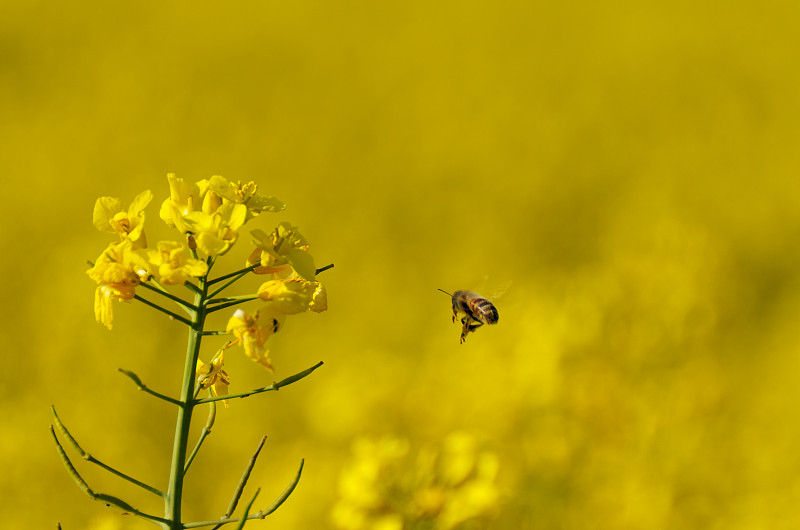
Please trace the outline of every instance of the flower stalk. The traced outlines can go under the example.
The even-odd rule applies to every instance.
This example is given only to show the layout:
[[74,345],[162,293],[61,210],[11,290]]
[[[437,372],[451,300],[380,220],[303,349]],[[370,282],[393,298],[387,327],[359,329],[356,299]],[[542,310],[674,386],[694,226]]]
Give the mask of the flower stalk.
[[199,292],[195,294],[193,305],[198,308],[193,313],[190,325],[186,356],[185,360],[180,402],[177,418],[168,488],[165,505],[165,517],[173,523],[169,530],[180,530],[183,483],[185,471],[189,433],[194,405],[194,393],[195,371],[200,351],[201,342],[206,313],[204,305],[207,289],[205,277],[200,279],[198,287]]
[[[262,213],[281,211],[285,205],[275,198],[258,194],[255,183],[230,182],[218,175],[192,184],[169,174],[170,195],[161,205],[159,217],[182,235],[180,241],[161,241],[149,249],[145,232],[145,208],[152,199],[151,191],[141,193],[128,205],[118,198],[100,197],[95,204],[92,221],[99,230],[116,235],[120,240],[110,243],[90,265],[87,274],[97,283],[94,305],[96,321],[112,330],[115,302],[135,300],[187,326],[188,335],[178,399],[152,390],[133,371],[118,369],[140,390],[177,408],[167,488],[163,491],[140,481],[96,459],[79,445],[53,410],[54,424],[50,427],[59,457],[78,487],[91,498],[147,520],[165,530],[178,530],[236,523],[241,530],[248,520],[266,517],[286,500],[299,480],[303,464],[291,484],[271,506],[252,515],[250,511],[259,490],[252,496],[241,517],[232,517],[265,441],[264,436],[236,487],[225,515],[217,521],[187,522],[183,520],[185,476],[215,423],[218,400],[227,408],[229,400],[279,389],[302,379],[321,366],[321,362],[308,369],[261,388],[228,396],[231,378],[224,369],[225,354],[234,346],[241,346],[247,356],[272,373],[273,367],[265,341],[282,328],[287,316],[306,311],[320,312],[328,309],[325,287],[314,279],[316,273],[329,269],[333,264],[315,270],[308,243],[295,227],[281,222],[271,235],[259,229],[251,230],[255,246],[242,269],[209,280],[210,273],[219,257],[227,253],[237,241],[244,224]],[[60,442],[59,437],[83,459],[163,499],[163,518],[138,510],[122,499],[93,491],[77,471]],[[229,319],[225,330],[204,330],[206,319],[210,313],[259,299],[264,305],[250,314],[238,308]],[[250,273],[268,276],[256,293],[219,295]],[[195,406],[206,403],[209,407],[207,421],[190,453],[189,436]],[[210,340],[222,335],[232,335],[207,363],[201,359],[203,336]],[[181,315],[139,295],[139,286],[176,304]],[[183,286],[191,295],[191,302],[167,289],[171,286]],[[198,399],[202,390],[208,390],[209,398]]]

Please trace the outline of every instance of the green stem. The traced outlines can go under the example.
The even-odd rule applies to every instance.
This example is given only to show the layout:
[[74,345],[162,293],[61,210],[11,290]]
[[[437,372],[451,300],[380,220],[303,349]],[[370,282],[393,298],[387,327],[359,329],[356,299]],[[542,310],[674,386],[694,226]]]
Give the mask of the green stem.
[[214,312],[225,309],[229,307],[235,306],[248,301],[254,300],[260,298],[257,296],[247,296],[240,300],[235,300],[225,303],[220,304],[220,305],[207,309],[208,313]]
[[199,354],[206,312],[204,305],[207,293],[206,277],[199,279],[199,292],[195,293],[194,306],[198,308],[194,313],[190,326],[180,400],[181,404],[178,410],[172,456],[170,475],[165,505],[165,518],[172,522],[169,530],[180,530],[184,527],[181,522],[181,513],[183,486],[187,457],[188,439],[193,409],[195,405],[194,394],[197,361]]
[[130,378],[137,386],[137,390],[143,391],[158,398],[173,404],[176,405],[181,406],[181,402],[175,399],[152,390],[147,387],[140,379],[136,374],[130,371],[119,368],[118,367],[118,371]]
[[[268,507],[252,515],[247,514],[246,519],[263,519],[278,509],[289,497],[296,487],[301,477],[304,464],[304,460],[301,460],[299,468],[295,476],[292,481],[272,504]],[[240,518],[224,518],[219,520],[190,523],[185,524],[183,528],[197,528],[215,525],[212,530],[216,530],[224,525],[240,521]]]
[[[134,298],[145,304],[153,308],[166,314],[172,318],[185,324],[191,326],[194,324],[189,320],[158,305],[143,298],[138,295],[134,295]],[[196,299],[198,297],[196,294]]]
[[250,391],[245,393],[230,395],[214,396],[196,401],[196,404],[200,404],[213,402],[221,400],[229,399],[244,398],[253,395],[269,391],[276,391],[283,387],[293,383],[307,376],[324,364],[321,360],[319,363],[307,369],[286,378],[278,382],[275,382],[270,385]]
[[67,456],[56,435],[52,424],[50,428],[59,456],[68,473],[73,479],[81,490],[94,500],[100,501],[107,505],[113,505],[125,511],[136,515],[165,528],[169,521],[140,511],[121,499],[110,495],[94,492],[78,473]]
[[239,295],[221,298],[210,298],[206,301],[206,305],[226,303],[234,301],[239,302],[244,302],[254,300],[259,298],[258,295],[250,294],[248,295]]
[[249,461],[236,487],[224,517],[222,518],[230,518],[236,508],[245,486],[249,478],[253,468],[267,438],[266,436],[263,436],[259,443],[257,448],[254,454]]
[[183,285],[188,289],[194,293],[196,294],[200,292],[199,288],[193,283],[187,280],[188,281],[185,281]]
[[245,269],[245,271],[233,277],[228,281],[208,295],[208,298],[211,299],[228,287],[243,277],[248,274],[249,270]]
[[260,266],[260,262],[244,268],[222,276],[213,279],[208,281],[208,286],[212,285],[216,283],[241,274],[249,272]]
[[196,310],[196,308],[189,302],[169,292],[159,283],[153,278],[149,282],[154,284],[155,287],[146,282],[139,283],[140,286],[165,297],[177,303],[185,310],[189,313],[190,310]]
[[113,474],[138,486],[155,495],[163,498],[163,492],[111,467],[97,459],[81,447],[66,427],[61,421],[54,407],[50,406],[54,418],[55,426],[77,453],[86,461],[94,464],[108,471]]
[[315,275],[330,269],[334,267],[334,264],[331,263],[331,264],[324,266],[315,270]]
[[210,433],[215,421],[216,409],[216,403],[212,402],[208,405],[210,406],[209,415],[206,423],[195,446],[184,467],[184,476],[190,466],[197,454],[205,439]]

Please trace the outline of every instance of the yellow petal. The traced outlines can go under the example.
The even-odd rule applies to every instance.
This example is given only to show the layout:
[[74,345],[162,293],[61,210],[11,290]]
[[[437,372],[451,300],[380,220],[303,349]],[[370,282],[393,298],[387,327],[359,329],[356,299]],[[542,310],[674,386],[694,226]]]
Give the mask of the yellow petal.
[[151,201],[153,197],[151,190],[146,190],[134,198],[128,210],[128,217],[133,218],[138,217],[142,213],[144,209]]
[[107,197],[101,197],[96,200],[93,212],[93,223],[98,230],[105,232],[115,233],[116,231],[111,226],[110,222],[116,214],[122,210],[122,203],[119,198]]
[[298,248],[293,248],[284,254],[285,258],[291,265],[298,275],[307,280],[312,281],[315,279],[316,268],[315,267],[313,257],[307,252]]
[[94,306],[96,321],[103,324],[110,330],[112,329],[113,321],[113,310],[111,294],[110,290],[105,286],[101,285],[96,288]]

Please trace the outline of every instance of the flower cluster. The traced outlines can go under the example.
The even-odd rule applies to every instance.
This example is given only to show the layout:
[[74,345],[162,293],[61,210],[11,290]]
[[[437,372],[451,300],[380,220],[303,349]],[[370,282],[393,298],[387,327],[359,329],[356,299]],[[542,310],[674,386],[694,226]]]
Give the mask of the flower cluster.
[[145,214],[144,209],[152,199],[152,193],[148,190],[136,196],[128,208],[119,198],[103,197],[96,199],[93,215],[93,223],[101,231],[119,234],[119,241],[111,242],[86,273],[97,282],[94,308],[97,321],[111,330],[113,323],[113,300],[131,301],[136,295],[135,289],[140,283],[155,278],[166,284],[182,283],[192,277],[201,277],[207,273],[207,265],[204,261],[188,256],[184,244],[176,242],[159,242],[155,251],[147,249],[147,242],[144,230]]
[[[138,195],[129,206],[118,198],[100,197],[94,207],[93,221],[98,230],[119,235],[119,240],[111,243],[95,261],[86,273],[97,282],[95,298],[95,315],[98,322],[111,329],[113,322],[113,300],[129,301],[137,297],[136,288],[142,285],[181,304],[182,300],[167,292],[164,285],[185,285],[195,293],[208,293],[200,288],[220,280],[209,280],[208,275],[217,257],[227,253],[236,242],[244,225],[263,212],[276,212],[284,209],[284,204],[276,198],[259,194],[255,183],[231,182],[218,175],[192,183],[169,173],[168,178],[170,194],[160,206],[160,217],[169,226],[181,233],[183,241],[159,241],[154,249],[148,248],[145,233],[145,208],[154,198],[149,190]],[[225,332],[234,336],[234,340],[218,352],[209,364],[198,359],[196,372],[198,388],[209,389],[213,395],[225,395],[229,379],[222,369],[225,348],[238,344],[242,346],[246,355],[269,370],[274,370],[265,345],[268,338],[280,329],[287,316],[306,311],[321,312],[327,309],[326,293],[323,285],[316,281],[314,260],[308,252],[309,244],[297,228],[287,223],[281,223],[269,234],[257,228],[250,232],[255,247],[246,262],[246,268],[232,280],[217,292],[250,271],[269,276],[254,296],[223,299],[202,299],[207,312],[215,310],[211,304],[224,302],[226,307],[252,298],[264,301],[263,307],[251,313],[238,308],[230,319]],[[200,309],[186,301],[183,307],[190,313]],[[162,309],[179,320],[182,318]]]
[[407,440],[388,437],[379,440],[361,439],[354,446],[354,460],[342,473],[339,486],[340,498],[332,513],[333,524],[340,530],[364,530],[368,529],[395,530],[422,528],[445,530],[459,528],[464,522],[490,518],[499,501],[495,480],[498,468],[498,460],[495,454],[481,449],[473,437],[464,433],[452,433],[439,445],[426,445],[412,458]]
[[252,182],[246,184],[229,182],[219,175],[190,184],[173,174],[169,174],[170,197],[161,204],[160,216],[169,226],[174,227],[184,234],[192,235],[198,249],[208,256],[224,255],[236,241],[239,229],[249,220],[263,212],[275,212],[285,209],[284,203],[275,198],[258,194],[256,185]]

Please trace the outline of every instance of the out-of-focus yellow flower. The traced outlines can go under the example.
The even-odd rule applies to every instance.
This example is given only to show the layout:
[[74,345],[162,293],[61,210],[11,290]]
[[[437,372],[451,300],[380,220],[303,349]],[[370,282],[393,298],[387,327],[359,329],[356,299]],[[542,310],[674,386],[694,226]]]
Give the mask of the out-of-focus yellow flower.
[[87,270],[87,274],[97,282],[98,286],[96,290],[94,308],[97,322],[105,325],[108,329],[112,329],[113,319],[113,308],[112,303],[114,299],[128,301],[135,296],[135,287],[150,276],[150,267],[144,250],[135,248],[131,240],[125,239],[120,242],[112,244],[100,255],[91,269]]
[[257,274],[273,274],[277,278],[287,278],[294,271],[303,278],[310,281],[314,281],[316,270],[313,258],[308,252],[309,244],[296,227],[284,222],[279,224],[277,228],[270,234],[258,229],[251,231],[256,248],[246,261],[248,266],[260,263],[259,267],[255,268],[253,272]]
[[189,257],[185,247],[182,243],[171,241],[162,241],[157,244],[157,250],[149,250],[147,254],[150,262],[157,271],[158,278],[161,283],[168,285],[182,284],[191,277],[202,277],[207,273],[208,267],[205,261]]
[[88,528],[90,530],[121,530],[122,528],[121,517],[115,513],[116,514],[103,516],[96,518],[91,522]]
[[499,466],[499,461],[496,454],[480,450],[475,439],[465,433],[453,433],[444,440],[436,461],[436,466],[432,471],[432,476],[436,477],[434,481],[445,494],[446,499],[439,516],[440,528],[447,529],[453,528],[465,521],[489,513],[498,505],[498,493],[495,482]]
[[497,506],[498,495],[495,483],[497,471],[497,457],[492,453],[480,450],[476,441],[467,434],[453,433],[440,444],[427,446],[418,452],[415,460],[408,450],[408,443],[401,439],[359,440],[354,446],[354,460],[343,470],[339,485],[340,498],[332,512],[332,519],[336,527],[343,530],[363,530],[379,528],[429,528],[439,530],[455,529],[468,520],[487,519]]
[[[224,351],[220,351],[212,360],[210,364],[206,364],[202,360],[198,359],[196,369],[196,380],[199,389],[210,389],[212,396],[223,396],[228,394],[228,388],[230,381],[228,374],[222,369],[224,362]],[[228,408],[228,400],[223,400],[225,407]]]
[[95,204],[93,214],[93,223],[100,231],[119,234],[121,239],[128,238],[139,248],[143,248],[147,246],[145,234],[143,230],[145,217],[144,209],[152,199],[152,193],[148,189],[137,196],[127,208],[119,198],[109,197],[99,197]]
[[174,227],[183,233],[189,233],[194,236],[198,249],[210,256],[223,255],[235,243],[239,230],[247,220],[264,211],[280,211],[284,205],[276,199],[257,194],[255,184],[251,183],[244,185],[231,183],[219,175],[190,184],[172,174],[168,174],[171,196],[162,203],[160,215],[167,224]]
[[237,309],[229,320],[226,329],[227,333],[233,333],[237,340],[229,345],[241,344],[246,355],[272,372],[275,370],[268,355],[268,349],[264,346],[269,337],[280,329],[285,319],[285,315],[269,306],[253,314],[249,314],[241,309]]
[[264,283],[258,288],[258,295],[262,300],[270,302],[280,311],[286,314],[294,314],[306,311],[322,312],[327,310],[327,295],[324,285],[316,281],[308,281],[298,278],[288,280],[271,280]]

